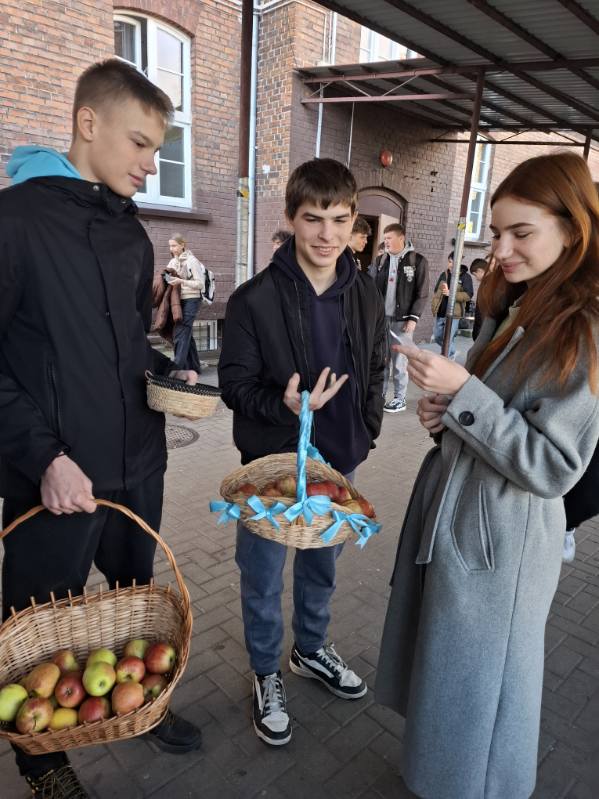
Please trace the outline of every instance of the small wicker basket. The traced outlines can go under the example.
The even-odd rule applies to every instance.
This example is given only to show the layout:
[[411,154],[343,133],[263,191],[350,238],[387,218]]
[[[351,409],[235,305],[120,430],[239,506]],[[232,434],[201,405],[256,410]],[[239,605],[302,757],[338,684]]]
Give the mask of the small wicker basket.
[[211,416],[215,412],[220,396],[220,390],[216,387],[205,384],[188,385],[183,381],[146,372],[147,388],[147,405],[154,410],[194,420]]
[[[253,483],[258,490],[258,495],[267,484],[279,478],[295,474],[297,466],[297,455],[293,453],[267,456],[257,459],[231,473],[222,481],[220,489],[221,496],[229,502],[235,503],[241,508],[241,520],[250,531],[264,538],[300,549],[319,548],[343,543],[352,533],[351,526],[343,525],[333,540],[327,542],[321,538],[321,534],[332,525],[331,515],[313,517],[312,524],[306,524],[302,515],[290,522],[282,514],[276,517],[279,524],[279,530],[267,519],[251,520],[251,516],[255,515],[255,511],[246,504],[247,496],[237,490],[245,483]],[[352,498],[357,498],[359,494],[352,484],[339,472],[322,462],[308,458],[306,462],[306,476],[309,480],[317,482],[330,481],[348,490]],[[290,507],[296,503],[296,498],[282,497],[273,498],[260,496],[262,502],[267,508],[278,502]],[[342,506],[332,502],[331,509],[343,512],[348,510]]]
[[[106,500],[96,500],[97,504],[117,510],[133,520],[161,546],[175,574],[178,592],[155,584],[128,587],[74,597],[38,605],[33,602],[31,606],[11,616],[0,626],[0,685],[18,681],[37,664],[52,657],[57,650],[69,647],[80,661],[93,649],[103,646],[118,652],[133,638],[143,638],[153,641],[169,641],[177,653],[176,666],[164,691],[154,700],[127,714],[58,731],[45,731],[34,734],[21,734],[0,725],[0,736],[32,755],[37,755],[138,736],[156,726],[165,715],[173,690],[183,673],[188,659],[192,625],[189,594],[171,551],[163,539],[138,516],[125,507]],[[17,519],[0,534],[0,539],[43,509],[40,505]]]

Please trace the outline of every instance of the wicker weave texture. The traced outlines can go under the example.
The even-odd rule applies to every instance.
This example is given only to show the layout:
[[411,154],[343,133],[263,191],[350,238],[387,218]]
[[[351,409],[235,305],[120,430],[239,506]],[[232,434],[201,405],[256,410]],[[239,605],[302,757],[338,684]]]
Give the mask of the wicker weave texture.
[[219,396],[207,396],[181,392],[160,386],[148,381],[147,386],[147,402],[149,407],[157,411],[194,420],[211,416],[215,413],[219,400]]
[[[168,640],[177,652],[176,666],[165,689],[160,696],[130,713],[60,731],[47,731],[26,736],[0,727],[0,738],[5,738],[31,754],[42,754],[136,736],[147,731],[158,724],[166,712],[172,692],[183,673],[188,659],[192,625],[189,595],[171,551],[162,539],[138,517],[127,509],[104,500],[96,500],[101,504],[120,510],[133,519],[160,544],[174,570],[179,592],[155,584],[103,591],[32,606],[12,615],[0,628],[0,685],[18,681],[40,662],[50,660],[58,649],[71,648],[81,663],[94,648],[107,647],[120,656],[126,643],[133,638],[143,638],[152,642]],[[30,512],[5,530],[2,537],[33,513]]]
[[[300,549],[317,548],[339,544],[345,541],[352,532],[348,524],[342,526],[338,534],[331,542],[325,543],[320,536],[332,523],[332,517],[328,514],[324,516],[315,516],[311,525],[306,525],[302,515],[292,522],[287,521],[282,514],[276,517],[281,529],[276,529],[267,519],[252,521],[248,518],[256,514],[244,501],[248,498],[237,490],[240,486],[249,482],[256,486],[261,500],[266,507],[280,501],[289,507],[296,503],[295,498],[281,497],[274,498],[260,496],[260,491],[270,482],[289,475],[295,475],[297,466],[297,457],[295,453],[272,455],[257,459],[229,474],[221,483],[220,494],[229,502],[236,502],[241,509],[241,520],[251,531],[264,538]],[[329,481],[348,490],[352,498],[357,498],[359,494],[353,485],[340,473],[324,463],[311,459],[307,459],[306,472],[307,480],[316,482]],[[343,512],[348,510],[342,506],[332,502],[331,509]]]

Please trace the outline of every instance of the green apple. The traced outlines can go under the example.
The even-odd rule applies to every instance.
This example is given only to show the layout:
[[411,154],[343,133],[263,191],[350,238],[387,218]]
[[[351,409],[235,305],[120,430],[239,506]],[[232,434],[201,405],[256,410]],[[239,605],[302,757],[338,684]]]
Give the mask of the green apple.
[[100,648],[92,651],[87,659],[86,668],[98,662],[104,662],[108,664],[113,668],[117,662],[116,654],[107,648]]
[[18,710],[21,705],[27,698],[28,694],[25,688],[18,684],[12,684],[5,685],[0,691],[0,722],[10,722],[14,721]]
[[143,660],[149,645],[149,642],[144,639],[131,639],[126,645],[123,653],[123,657],[136,657]]
[[103,661],[99,661],[87,667],[84,671],[82,681],[86,691],[92,696],[103,696],[109,692],[114,686],[116,679],[116,674],[114,668],[109,664]]

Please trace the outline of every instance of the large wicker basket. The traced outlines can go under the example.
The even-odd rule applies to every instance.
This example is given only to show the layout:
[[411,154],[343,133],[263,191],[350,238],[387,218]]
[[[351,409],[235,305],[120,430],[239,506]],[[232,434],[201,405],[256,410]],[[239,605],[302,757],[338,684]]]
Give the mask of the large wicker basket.
[[[96,500],[97,504],[115,509],[133,520],[161,546],[175,574],[178,591],[152,583],[89,594],[36,605],[33,601],[31,606],[11,616],[0,628],[0,685],[18,681],[37,664],[52,657],[58,649],[71,648],[79,660],[83,660],[92,648],[106,647],[120,653],[128,640],[135,638],[170,642],[177,652],[176,666],[164,691],[156,699],[127,714],[59,731],[46,731],[34,734],[20,734],[0,725],[0,736],[31,754],[36,755],[137,736],[156,726],[165,715],[172,692],[183,673],[188,659],[192,625],[189,594],[171,551],[163,539],[138,516],[127,508],[106,500]],[[17,519],[0,534],[1,539],[44,508],[38,506]]]
[[[351,526],[343,525],[333,540],[326,542],[320,535],[332,525],[331,515],[315,516],[311,524],[306,524],[302,515],[290,523],[282,514],[276,517],[279,524],[278,530],[267,518],[255,521],[249,518],[255,514],[254,510],[246,504],[247,495],[238,491],[239,487],[246,483],[253,483],[258,490],[258,495],[265,506],[270,507],[279,501],[289,507],[296,503],[296,498],[282,497],[275,498],[260,496],[261,490],[269,483],[279,478],[295,474],[297,466],[297,454],[292,453],[266,456],[255,460],[231,473],[221,482],[220,493],[229,502],[237,504],[241,510],[241,519],[247,528],[264,538],[300,549],[317,548],[343,543],[352,532]],[[316,482],[330,481],[348,490],[352,498],[357,498],[359,494],[353,485],[339,472],[322,462],[308,458],[306,462],[306,476],[308,480]],[[347,509],[332,502],[331,509],[344,513]]]
[[207,417],[214,414],[220,398],[220,390],[216,387],[205,384],[189,385],[182,381],[163,376],[153,375],[147,371],[146,375],[147,385],[147,405],[154,410],[194,420]]

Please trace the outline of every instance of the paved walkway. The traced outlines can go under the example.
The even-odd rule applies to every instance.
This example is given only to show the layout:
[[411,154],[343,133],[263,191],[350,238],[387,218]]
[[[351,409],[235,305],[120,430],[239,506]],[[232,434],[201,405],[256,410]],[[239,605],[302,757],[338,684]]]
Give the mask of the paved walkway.
[[[167,798],[230,799],[318,799],[332,796],[341,799],[402,799],[410,796],[397,769],[402,745],[402,718],[374,704],[372,693],[355,702],[337,700],[317,683],[294,676],[283,663],[294,730],[292,743],[277,750],[258,741],[250,725],[250,684],[240,616],[238,572],[234,560],[234,527],[217,527],[207,507],[209,498],[217,498],[220,478],[239,464],[231,439],[231,415],[223,406],[212,419],[183,424],[200,434],[194,444],[170,451],[163,530],[189,585],[194,611],[194,633],[188,669],[174,697],[173,709],[204,727],[205,744],[201,752],[181,757],[159,754],[144,740],[136,739],[112,745],[83,748],[70,754],[91,795],[99,799]],[[598,799],[599,790],[599,521],[592,521],[579,530],[576,562],[564,568],[548,625],[545,691],[538,786],[533,799]],[[418,391],[411,392],[406,413],[385,416],[382,435],[375,451],[358,472],[357,485],[374,502],[385,529],[362,551],[349,544],[340,559],[330,635],[341,653],[372,687],[399,525],[419,463],[430,445],[414,415]],[[18,776],[10,750],[0,745],[0,799],[25,799],[28,793]],[[288,623],[291,616],[291,582],[288,562],[284,605]],[[167,564],[160,560],[156,574],[166,580]],[[92,575],[90,583],[98,584],[99,575]],[[285,645],[287,652],[292,642],[288,634]]]

